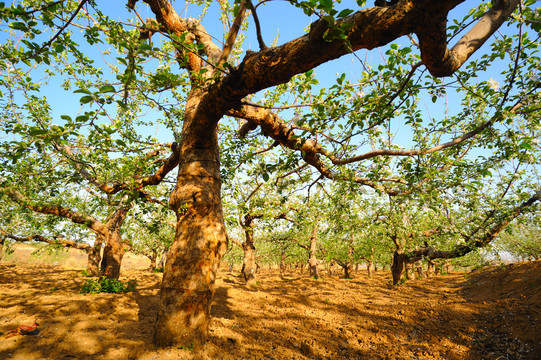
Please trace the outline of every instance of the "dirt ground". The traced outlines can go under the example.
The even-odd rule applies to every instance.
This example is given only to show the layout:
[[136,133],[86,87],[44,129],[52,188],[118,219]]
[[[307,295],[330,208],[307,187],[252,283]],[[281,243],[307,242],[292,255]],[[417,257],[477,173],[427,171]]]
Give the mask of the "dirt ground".
[[[248,288],[238,276],[238,272],[229,273],[225,267],[219,272],[213,309],[210,340],[202,349],[180,348],[157,348],[152,345],[152,335],[161,276],[136,267],[142,259],[129,258],[121,279],[136,279],[138,290],[132,293],[87,295],[79,294],[80,285],[88,279],[81,276],[81,270],[55,264],[41,263],[26,264],[13,257],[0,266],[0,359],[111,359],[276,359],[488,359],[541,359],[541,262],[535,262],[488,268],[472,273],[456,273],[408,282],[394,287],[390,285],[390,273],[378,271],[373,279],[368,279],[364,272],[354,273],[354,279],[342,279],[337,276],[326,276],[318,281],[293,271],[281,279],[276,270],[261,271],[257,284]],[[36,320],[39,324],[39,335],[6,337],[9,331],[22,324],[30,324]],[[73,267],[77,261],[70,257],[73,262],[61,261]]]

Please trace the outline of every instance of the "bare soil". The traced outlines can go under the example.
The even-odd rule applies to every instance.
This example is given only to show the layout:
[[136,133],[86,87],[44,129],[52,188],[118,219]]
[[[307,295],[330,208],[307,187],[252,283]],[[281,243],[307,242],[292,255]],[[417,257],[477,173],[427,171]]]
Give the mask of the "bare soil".
[[[87,295],[79,294],[80,287],[88,279],[80,275],[85,259],[74,260],[74,254],[62,260],[63,266],[35,260],[28,264],[15,255],[0,267],[0,359],[111,359],[278,359],[488,359],[541,359],[541,262],[514,264],[503,267],[493,267],[470,273],[456,273],[408,282],[399,286],[390,286],[391,273],[378,271],[372,280],[363,272],[355,273],[352,280],[329,275],[319,280],[310,279],[307,275],[292,271],[281,278],[276,270],[261,271],[255,285],[247,287],[234,271],[220,270],[216,285],[210,341],[201,349],[183,348],[156,348],[151,343],[161,276],[143,269],[149,265],[145,260],[132,256],[127,259],[121,280],[136,279],[138,290],[132,293]],[[8,337],[8,331],[37,320],[40,334]]]

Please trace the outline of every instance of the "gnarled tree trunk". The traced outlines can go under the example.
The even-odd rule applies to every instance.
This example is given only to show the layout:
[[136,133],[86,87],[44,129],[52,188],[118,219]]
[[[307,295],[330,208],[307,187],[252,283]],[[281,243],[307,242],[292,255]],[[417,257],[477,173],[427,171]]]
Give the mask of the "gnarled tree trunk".
[[197,111],[202,105],[200,95],[194,89],[187,103],[183,128],[179,168],[176,186],[170,197],[170,205],[177,215],[177,230],[167,258],[161,289],[157,320],[154,337],[155,343],[159,346],[168,346],[174,344],[199,345],[207,339],[209,332],[211,302],[214,292],[214,285],[216,274],[220,261],[227,249],[227,242],[221,203],[220,188],[221,184],[217,135],[217,119],[213,122],[205,117],[204,111]]
[[120,230],[116,231],[111,231],[107,234],[106,238],[106,244],[104,248],[103,257],[101,264],[100,275],[105,277],[109,279],[118,279],[120,275],[120,271],[122,260],[124,253],[124,246],[121,239]]
[[244,221],[241,221],[241,224],[245,232],[245,242],[241,244],[244,252],[243,263],[241,273],[247,283],[252,283],[255,279],[255,257],[254,234],[254,227],[255,219],[260,217],[263,215],[248,215],[250,214],[244,216]]
[[406,256],[403,251],[399,249],[394,252],[393,256],[393,260],[391,268],[392,275],[393,281],[393,285],[395,285],[399,283],[402,277],[402,275],[404,271],[406,260]]

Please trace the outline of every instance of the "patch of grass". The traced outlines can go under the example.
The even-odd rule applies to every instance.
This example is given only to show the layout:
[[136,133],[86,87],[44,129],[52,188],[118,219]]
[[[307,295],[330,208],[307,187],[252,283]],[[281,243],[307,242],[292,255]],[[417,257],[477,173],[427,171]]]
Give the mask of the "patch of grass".
[[82,271],[81,274],[84,277],[91,277],[94,275],[86,269]]
[[178,349],[186,350],[191,351],[195,350],[194,349],[194,345],[192,344],[188,345],[182,346],[184,345],[178,346]]
[[162,273],[164,272],[164,268],[162,267],[157,267],[152,271],[155,273]]
[[126,282],[123,282],[117,279],[107,279],[106,277],[102,277],[99,279],[89,279],[81,286],[80,293],[86,294],[109,293],[121,293],[126,292],[135,291],[137,285],[135,280],[130,280]]

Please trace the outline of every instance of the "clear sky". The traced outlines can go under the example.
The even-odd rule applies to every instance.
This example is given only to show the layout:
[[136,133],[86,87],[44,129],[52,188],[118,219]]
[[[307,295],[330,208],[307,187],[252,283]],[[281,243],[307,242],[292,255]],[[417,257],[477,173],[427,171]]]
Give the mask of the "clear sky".
[[[262,27],[262,32],[265,42],[269,45],[278,37],[277,43],[282,44],[303,34],[311,22],[316,20],[316,16],[309,17],[286,1],[278,0],[272,0],[258,7],[258,13]],[[354,82],[362,70],[361,58],[366,64],[376,67],[385,58],[384,54],[387,48],[381,48],[370,51],[359,50],[355,55],[347,55],[337,60],[319,66],[314,72],[323,87],[334,82],[337,74],[343,73]],[[79,103],[80,94],[75,94],[61,90],[59,86],[61,79],[55,79],[44,90],[53,105],[53,117],[56,121],[60,121],[60,115],[65,114],[73,116],[79,112],[81,107]],[[102,11],[111,18],[127,23],[132,22],[137,22],[135,15],[129,12],[126,6],[127,1],[121,0],[114,1],[98,0],[97,4]],[[209,33],[215,37],[217,42],[221,41],[229,29],[220,22],[219,3],[215,0],[208,9],[202,22]],[[179,14],[184,17],[200,17],[202,7],[194,4],[186,4],[182,1],[174,1],[173,5]],[[252,17],[249,17],[250,26],[248,30],[244,32],[247,38],[243,45],[243,50],[250,49],[257,50],[259,47],[256,40]],[[94,53],[93,57],[99,63],[103,57],[97,54],[108,49],[108,45],[100,44],[92,46],[85,45],[82,37],[79,42],[88,53]],[[445,109],[442,103],[437,107],[428,100],[424,100],[427,110],[427,115],[435,117],[442,116]],[[450,18],[462,18],[471,8],[475,2],[465,2],[451,12]],[[137,4],[137,10],[143,19],[154,16],[144,3],[140,0]],[[359,8],[355,1],[347,0],[341,2],[339,8]],[[458,98],[451,93],[446,100],[452,109],[458,106]],[[406,36],[397,41],[402,46],[411,46],[411,42]],[[159,140],[165,142],[171,141],[171,135],[157,131],[162,135]],[[103,63],[104,77],[107,78],[107,68]],[[489,49],[484,49],[473,57],[479,56]],[[373,7],[373,1],[369,0],[366,6]],[[151,133],[156,133],[156,129],[146,129]],[[409,134],[402,134],[405,138],[409,138]],[[157,116],[151,112],[148,116]],[[506,32],[505,26],[501,31]],[[4,28],[7,24],[1,24]]]

